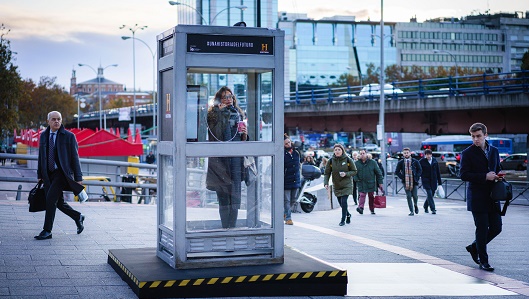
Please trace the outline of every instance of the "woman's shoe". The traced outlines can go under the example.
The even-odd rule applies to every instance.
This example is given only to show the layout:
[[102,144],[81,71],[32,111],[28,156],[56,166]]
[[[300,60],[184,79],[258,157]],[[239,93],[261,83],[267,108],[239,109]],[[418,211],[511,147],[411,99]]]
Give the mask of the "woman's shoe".
[[346,223],[342,220],[339,224],[339,226],[344,226],[345,224]]
[[351,215],[350,213],[349,215],[347,215],[346,219],[346,223],[349,224],[350,224],[351,220],[350,221]]

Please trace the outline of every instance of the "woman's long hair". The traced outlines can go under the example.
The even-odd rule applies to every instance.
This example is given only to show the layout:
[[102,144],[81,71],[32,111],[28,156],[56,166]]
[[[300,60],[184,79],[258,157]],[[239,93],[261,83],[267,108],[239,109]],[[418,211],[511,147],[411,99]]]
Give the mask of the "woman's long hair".
[[[238,110],[243,120],[245,117],[243,110],[239,107],[238,102],[235,95],[229,87],[225,86],[223,86],[216,92],[215,97],[215,101],[221,102],[221,100],[223,93],[228,92],[232,94],[233,96],[233,106]],[[209,110],[211,110],[215,105],[209,107]]]

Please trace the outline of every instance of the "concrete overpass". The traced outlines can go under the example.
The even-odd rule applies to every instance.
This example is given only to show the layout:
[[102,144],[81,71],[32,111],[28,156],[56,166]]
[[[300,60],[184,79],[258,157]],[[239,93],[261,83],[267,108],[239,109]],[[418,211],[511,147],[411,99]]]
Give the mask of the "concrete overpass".
[[[482,122],[486,124],[490,134],[529,134],[529,93],[518,93],[514,94],[499,94],[435,97],[418,99],[401,99],[397,100],[385,99],[385,132],[427,133],[432,135],[443,134],[467,134],[469,126],[475,122]],[[304,131],[325,131],[376,132],[376,126],[379,121],[379,114],[380,104],[378,100],[362,100],[356,101],[333,103],[326,102],[307,105],[300,105],[292,104],[285,106],[285,128],[297,128]]]

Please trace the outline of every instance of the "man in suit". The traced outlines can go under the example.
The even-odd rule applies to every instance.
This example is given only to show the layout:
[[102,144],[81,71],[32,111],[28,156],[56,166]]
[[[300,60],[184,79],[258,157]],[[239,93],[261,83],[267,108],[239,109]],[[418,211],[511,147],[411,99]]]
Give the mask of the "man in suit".
[[502,222],[500,212],[500,203],[493,200],[490,195],[492,186],[495,181],[501,179],[498,175],[501,169],[498,149],[490,144],[486,141],[487,133],[487,127],[481,123],[475,123],[470,127],[469,131],[472,138],[473,144],[466,149],[461,154],[461,167],[460,171],[462,181],[468,182],[467,193],[467,210],[472,212],[475,225],[475,239],[472,244],[468,245],[466,249],[471,255],[472,259],[479,265],[480,269],[487,271],[492,271],[495,269],[489,265],[487,250],[487,244],[499,234],[501,233],[502,227]]
[[78,145],[74,134],[66,130],[62,124],[62,117],[60,112],[56,111],[51,111],[47,117],[48,127],[41,135],[39,145],[38,165],[37,174],[39,181],[44,181],[44,187],[46,195],[46,209],[44,225],[41,233],[34,238],[40,240],[51,239],[54,219],[57,208],[75,221],[78,235],[85,229],[83,223],[85,216],[75,210],[64,201],[63,191],[73,191],[76,195],[83,190],[82,181],[82,175],[78,153]]
[[421,177],[422,181],[422,188],[426,191],[427,197],[425,201],[424,206],[425,213],[428,213],[428,206],[431,210],[432,214],[436,214],[435,203],[433,197],[434,192],[437,190],[438,186],[442,184],[439,166],[438,162],[432,156],[432,152],[430,149],[426,149],[424,152],[425,157],[421,158],[419,161],[422,169],[422,173]]
[[417,160],[411,157],[411,153],[409,148],[403,148],[402,154],[404,158],[398,162],[395,170],[395,174],[401,179],[403,184],[405,187],[405,191],[410,212],[409,216],[413,216],[419,213],[418,204],[418,198],[417,189],[422,172],[421,166]]

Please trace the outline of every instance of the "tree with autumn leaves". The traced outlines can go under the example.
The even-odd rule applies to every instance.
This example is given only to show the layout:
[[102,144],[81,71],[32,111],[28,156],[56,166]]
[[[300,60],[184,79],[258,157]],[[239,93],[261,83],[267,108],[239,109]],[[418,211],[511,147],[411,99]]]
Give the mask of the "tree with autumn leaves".
[[74,99],[61,87],[55,82],[56,78],[43,77],[36,83],[30,79],[22,80],[17,67],[13,62],[15,53],[11,50],[10,41],[6,38],[10,31],[2,23],[0,26],[0,103],[0,143],[4,141],[6,136],[12,136],[14,129],[27,128],[39,129],[37,128],[47,125],[47,113],[54,110],[61,111],[65,123],[71,122],[74,114],[77,112],[77,107]]

